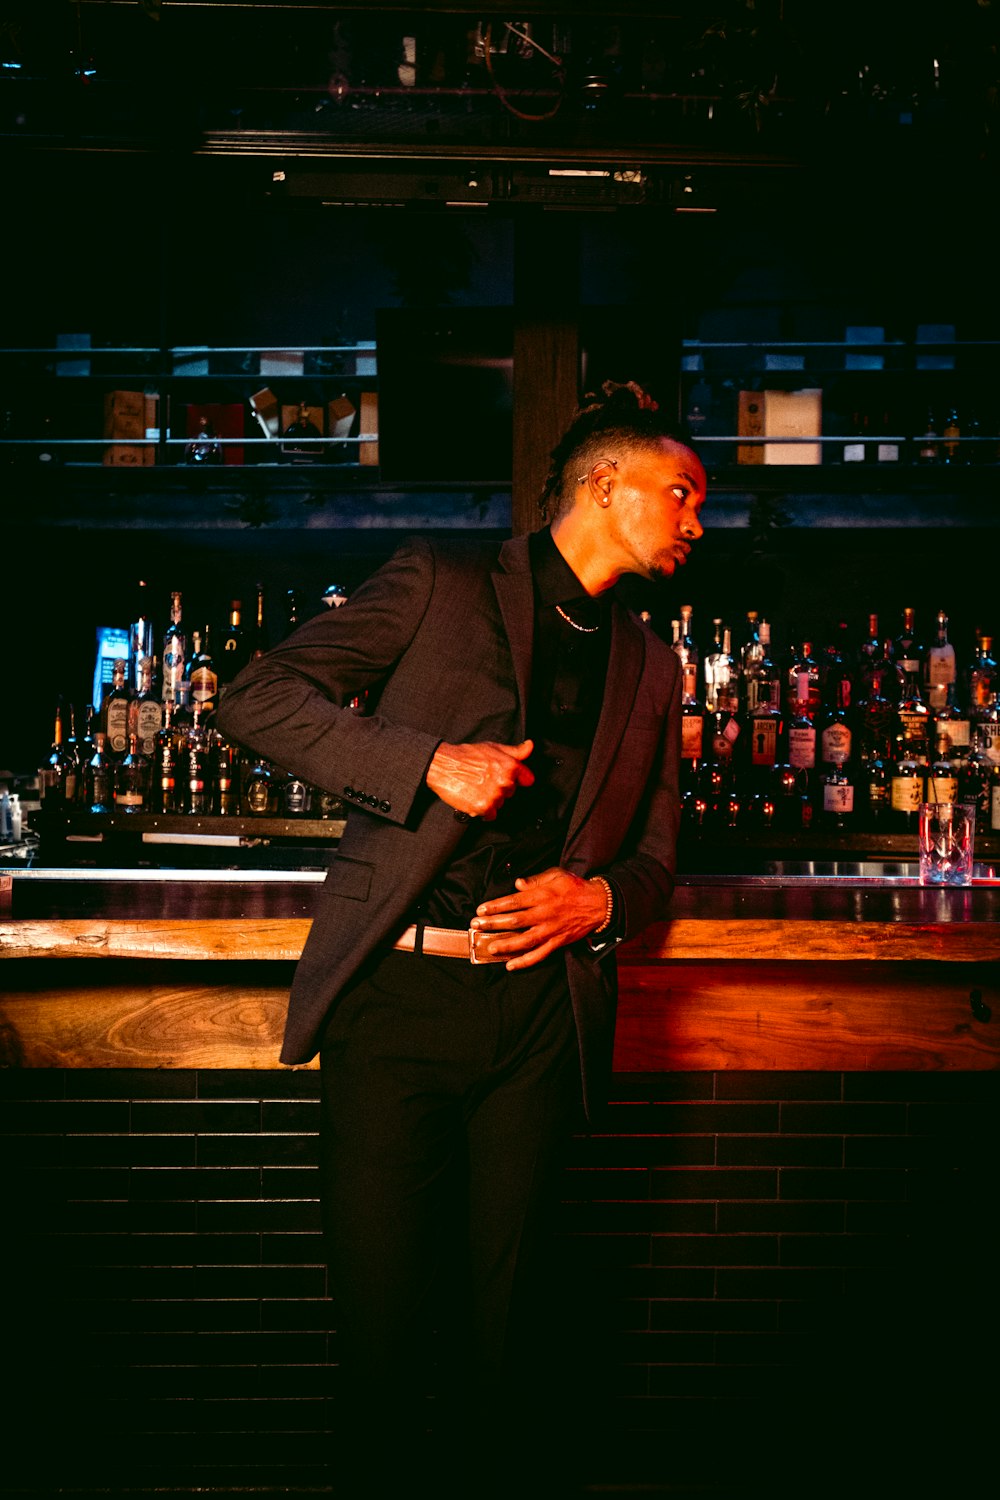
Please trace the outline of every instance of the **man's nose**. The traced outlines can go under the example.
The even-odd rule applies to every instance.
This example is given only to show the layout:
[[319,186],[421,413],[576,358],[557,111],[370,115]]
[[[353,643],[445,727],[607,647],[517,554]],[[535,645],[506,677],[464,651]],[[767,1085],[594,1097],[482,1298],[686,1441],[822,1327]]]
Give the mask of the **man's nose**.
[[696,510],[688,508],[682,518],[681,533],[686,539],[694,541],[703,536],[704,532]]

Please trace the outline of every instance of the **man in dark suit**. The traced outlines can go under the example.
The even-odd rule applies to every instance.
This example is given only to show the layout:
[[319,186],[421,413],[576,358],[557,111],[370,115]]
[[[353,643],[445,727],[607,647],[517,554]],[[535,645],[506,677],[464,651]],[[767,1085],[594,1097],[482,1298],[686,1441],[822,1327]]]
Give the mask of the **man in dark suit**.
[[[614,947],[663,913],[672,889],[679,800],[680,683],[677,659],[667,645],[611,598],[620,576],[669,577],[700,533],[705,471],[692,451],[671,438],[652,404],[636,386],[608,386],[602,399],[589,398],[556,448],[546,490],[551,527],[499,546],[450,547],[419,540],[406,545],[338,610],[322,613],[241,674],[219,705],[221,731],[348,801],[352,808],[294,981],[282,1060],[302,1064],[321,1051],[324,1212],[346,1364],[353,1370],[364,1457],[349,1493],[394,1494],[389,1474],[408,1471],[426,1417],[418,1400],[428,1348],[467,1397],[465,1430],[520,1432],[539,1387],[538,1229],[560,1149],[582,1106],[592,1113],[610,1077],[616,989]],[[458,1491],[485,1495],[486,1487],[459,1475]],[[515,1423],[509,1398],[531,1392]],[[347,706],[366,692],[364,716]]]

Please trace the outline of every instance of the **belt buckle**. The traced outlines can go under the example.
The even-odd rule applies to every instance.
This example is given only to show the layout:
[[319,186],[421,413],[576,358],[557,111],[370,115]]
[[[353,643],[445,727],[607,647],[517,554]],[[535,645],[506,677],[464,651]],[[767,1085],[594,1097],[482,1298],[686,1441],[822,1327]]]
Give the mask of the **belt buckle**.
[[484,947],[480,953],[479,942],[484,943],[495,934],[469,927],[469,959],[471,964],[478,965],[502,962],[506,961],[506,955],[488,953]]

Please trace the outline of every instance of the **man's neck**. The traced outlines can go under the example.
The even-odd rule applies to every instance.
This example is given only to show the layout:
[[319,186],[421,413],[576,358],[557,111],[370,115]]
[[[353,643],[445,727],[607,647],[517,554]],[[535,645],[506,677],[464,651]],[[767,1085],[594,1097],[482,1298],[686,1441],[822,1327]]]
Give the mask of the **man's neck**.
[[596,597],[605,592],[615,584],[623,572],[608,558],[606,539],[603,543],[579,522],[579,511],[575,509],[555,518],[551,526],[551,533],[556,546],[588,595]]

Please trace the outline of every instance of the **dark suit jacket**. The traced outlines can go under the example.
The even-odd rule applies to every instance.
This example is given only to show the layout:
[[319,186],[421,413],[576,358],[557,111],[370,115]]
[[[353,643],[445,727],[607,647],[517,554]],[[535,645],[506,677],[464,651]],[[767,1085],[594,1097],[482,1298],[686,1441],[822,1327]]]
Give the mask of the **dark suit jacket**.
[[[217,715],[221,731],[309,781],[346,799],[352,807],[293,984],[281,1061],[300,1064],[314,1056],[327,1015],[344,985],[373,950],[397,934],[425,888],[447,863],[463,834],[463,823],[425,786],[425,772],[438,743],[494,740],[514,744],[525,737],[535,606],[526,537],[495,545],[445,546],[419,539],[406,544],[341,607],[323,612],[241,673],[225,693]],[[676,656],[665,643],[616,602],[603,710],[585,770],[560,864],[583,877],[598,872],[612,876],[624,907],[623,936],[630,936],[663,913],[672,889],[679,809],[680,675]],[[584,941],[565,950],[567,977],[578,1031],[585,1102],[596,1105],[610,1077],[616,994],[614,944],[596,955]],[[370,714],[361,716],[345,706],[368,688]]]

